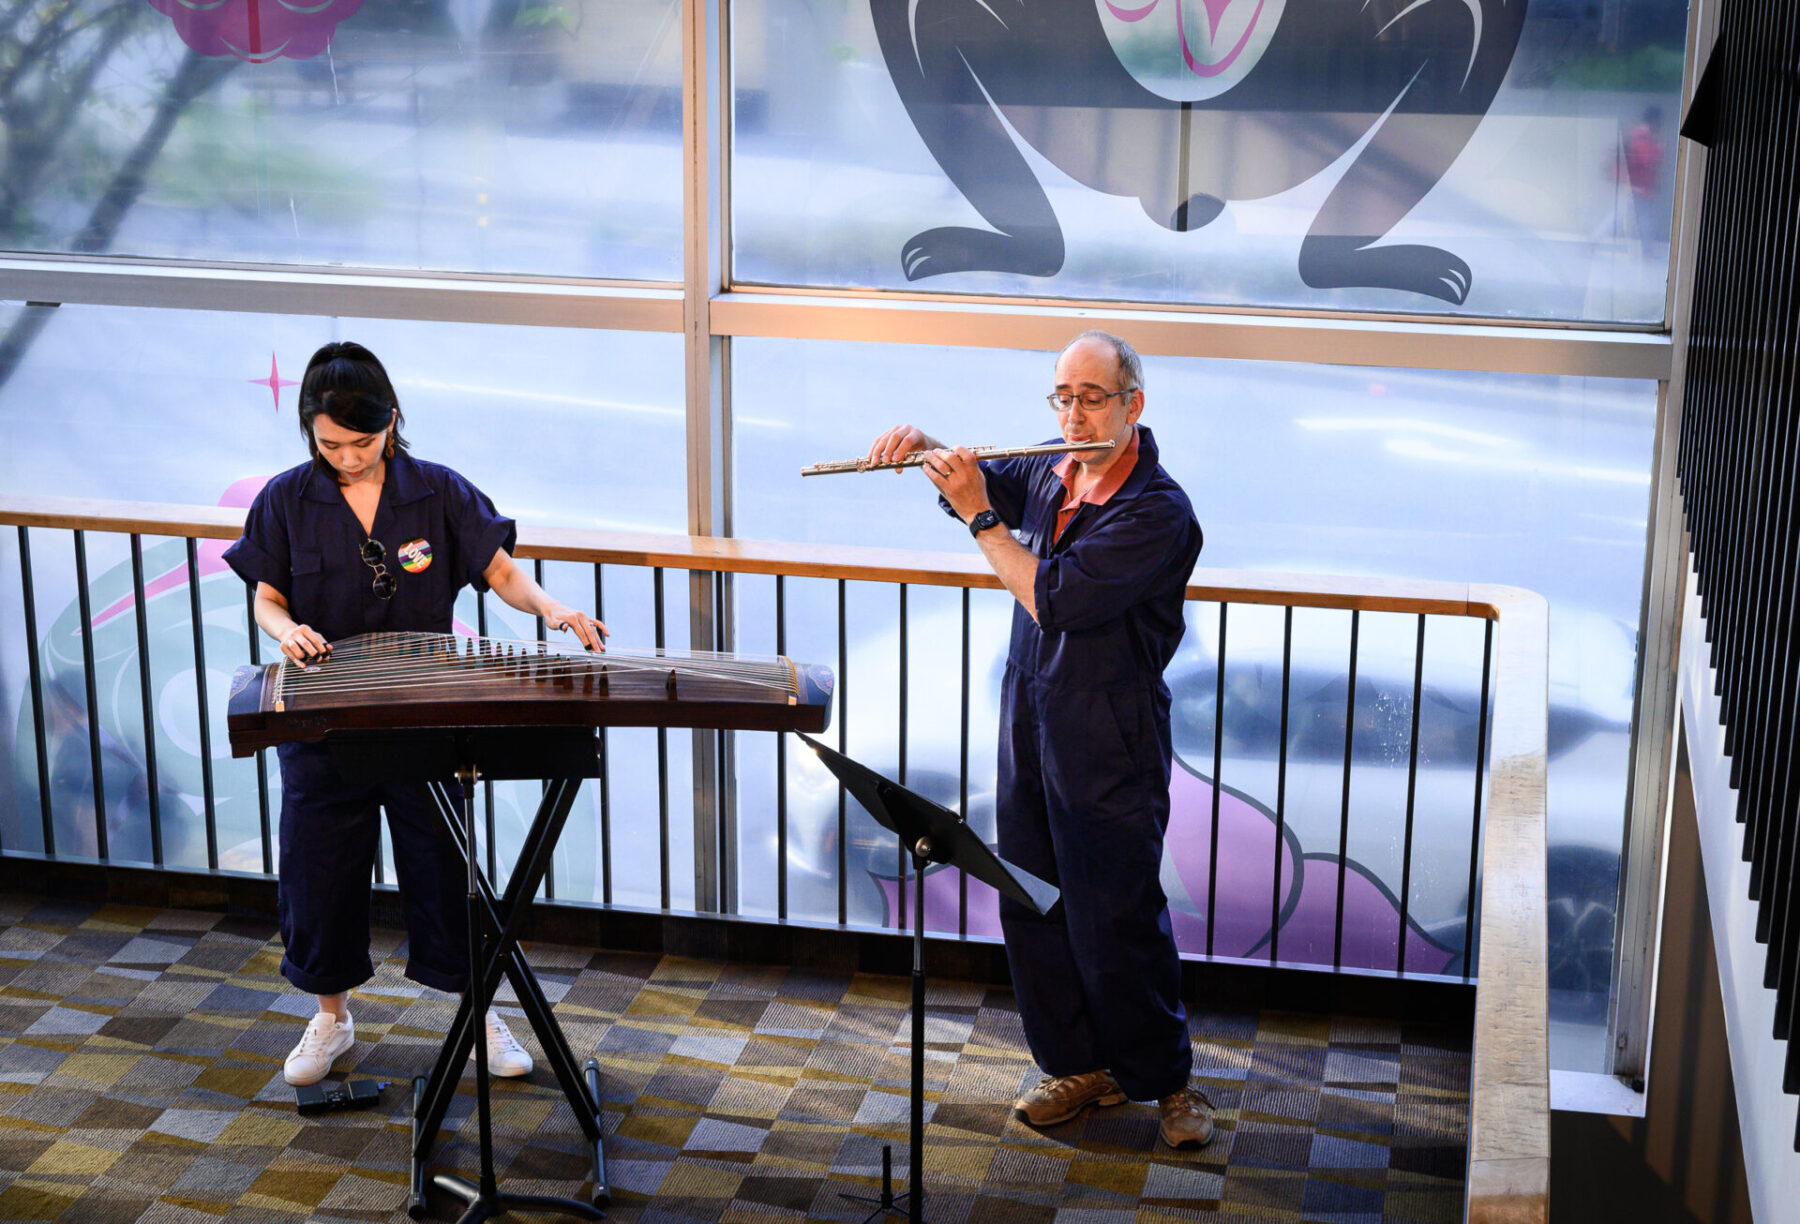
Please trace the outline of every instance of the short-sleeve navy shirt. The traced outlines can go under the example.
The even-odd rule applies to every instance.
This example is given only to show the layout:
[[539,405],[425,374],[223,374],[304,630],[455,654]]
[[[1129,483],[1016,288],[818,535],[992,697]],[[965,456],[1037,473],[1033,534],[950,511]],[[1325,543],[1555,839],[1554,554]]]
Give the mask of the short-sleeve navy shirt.
[[385,545],[384,565],[397,584],[391,600],[374,594],[375,571],[359,555],[366,535],[332,475],[310,461],[275,476],[257,496],[247,514],[243,536],[223,554],[235,572],[251,584],[266,582],[286,596],[290,615],[331,641],[374,631],[451,632],[455,597],[465,584],[486,590],[482,575],[499,549],[514,549],[517,525],[498,513],[490,499],[457,472],[398,452],[390,458],[370,536]]

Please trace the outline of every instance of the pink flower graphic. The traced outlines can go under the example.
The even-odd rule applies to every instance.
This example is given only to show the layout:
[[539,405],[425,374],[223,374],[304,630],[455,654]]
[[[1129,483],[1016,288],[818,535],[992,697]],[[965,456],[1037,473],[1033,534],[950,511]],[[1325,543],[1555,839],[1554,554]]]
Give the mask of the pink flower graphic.
[[152,7],[169,18],[186,45],[205,57],[230,55],[252,63],[265,63],[281,57],[307,60],[326,49],[339,23],[359,11],[361,0],[149,0]]
[[[1184,0],[1176,0],[1176,28],[1184,62],[1190,71],[1201,77],[1214,77],[1227,70],[1246,49],[1267,0],[1255,0],[1255,7],[1238,42],[1212,61],[1202,61],[1195,54],[1186,33],[1184,13],[1186,5]],[[1225,14],[1237,0],[1201,0],[1208,22],[1208,46],[1217,39],[1219,28]],[[1150,0],[1140,6],[1126,7],[1106,0],[1106,6],[1113,16],[1124,22],[1136,22],[1148,17],[1160,0]]]

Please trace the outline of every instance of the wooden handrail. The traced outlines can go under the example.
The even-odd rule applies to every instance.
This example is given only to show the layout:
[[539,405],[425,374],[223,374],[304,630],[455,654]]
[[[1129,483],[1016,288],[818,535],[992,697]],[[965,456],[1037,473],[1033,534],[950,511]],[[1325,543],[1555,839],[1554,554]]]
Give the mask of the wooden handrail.
[[[977,553],[953,553],[521,525],[517,556],[529,559],[938,586],[999,589],[1000,583]],[[1452,583],[1197,568],[1186,591],[1188,599],[1267,605],[1495,617],[1493,605],[1470,600],[1470,586]],[[242,533],[243,509],[65,498],[0,496],[0,525],[8,525],[233,540]]]
[[1471,599],[1495,609],[1494,689],[1482,838],[1478,955],[1466,1215],[1471,1224],[1544,1224],[1548,1217],[1550,1137],[1547,965],[1546,799],[1548,603],[1539,595],[1514,588],[1472,586]]
[[[1187,591],[1188,599],[1285,606],[1470,616],[1495,621],[1494,705],[1484,811],[1469,1151],[1465,1218],[1477,1224],[1540,1224],[1548,1218],[1549,1130],[1545,843],[1547,719],[1547,607],[1541,596],[1511,587],[1196,569]],[[520,526],[518,554],[521,558],[953,587],[999,588],[998,582],[979,555],[652,534]],[[0,524],[232,540],[241,534],[244,512],[238,509],[60,498],[0,496]]]

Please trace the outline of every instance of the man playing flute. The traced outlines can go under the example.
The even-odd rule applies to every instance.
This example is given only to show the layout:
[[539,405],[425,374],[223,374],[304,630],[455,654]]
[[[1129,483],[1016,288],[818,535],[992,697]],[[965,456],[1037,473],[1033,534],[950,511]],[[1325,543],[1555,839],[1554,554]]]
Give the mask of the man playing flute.
[[1145,402],[1142,362],[1127,341],[1093,330],[1072,340],[1056,360],[1052,404],[1065,442],[1114,441],[1113,449],[979,462],[965,447],[947,448],[912,425],[899,425],[878,436],[867,454],[873,464],[928,450],[923,467],[947,512],[965,522],[997,576],[1017,601],[1001,698],[997,812],[1000,855],[1061,889],[1061,903],[1039,916],[1002,897],[1001,922],[1024,1032],[1044,1078],[1015,1101],[1015,1116],[1040,1128],[1128,1099],[1159,1101],[1162,1140],[1175,1148],[1198,1148],[1211,1139],[1211,1104],[1190,1082],[1192,1054],[1180,993],[1180,968],[1160,873],[1172,762],[1170,692],[1162,676],[1183,634],[1185,586],[1203,544],[1187,495],[1161,467],[1152,432],[1138,424]]

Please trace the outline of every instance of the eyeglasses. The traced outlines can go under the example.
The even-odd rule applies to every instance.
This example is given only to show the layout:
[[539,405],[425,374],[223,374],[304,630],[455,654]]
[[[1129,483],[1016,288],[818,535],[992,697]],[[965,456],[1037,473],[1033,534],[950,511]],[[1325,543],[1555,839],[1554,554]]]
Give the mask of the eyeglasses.
[[385,558],[385,548],[380,540],[369,536],[359,548],[361,560],[372,568],[374,575],[372,587],[373,593],[382,600],[391,599],[396,590],[396,579],[386,568],[383,563]]
[[1117,391],[1105,392],[1093,388],[1085,389],[1078,393],[1054,392],[1045,397],[1055,412],[1060,415],[1071,412],[1078,400],[1085,410],[1098,410],[1111,398],[1131,395],[1138,388],[1129,387]]

